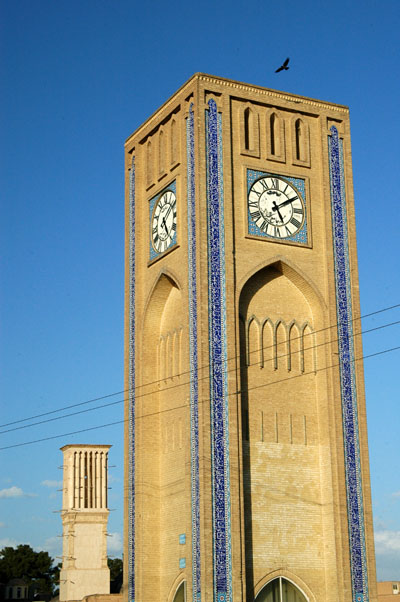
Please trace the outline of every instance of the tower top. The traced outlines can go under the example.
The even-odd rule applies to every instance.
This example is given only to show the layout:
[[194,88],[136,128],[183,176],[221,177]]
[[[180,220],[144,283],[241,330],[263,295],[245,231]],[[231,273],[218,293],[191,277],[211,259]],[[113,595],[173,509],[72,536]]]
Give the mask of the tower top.
[[83,449],[81,448],[94,449],[109,449],[113,446],[112,445],[102,444],[67,444],[60,448],[61,451],[66,451],[67,449],[78,448]]
[[282,91],[257,85],[247,83],[203,73],[198,72],[193,75],[167,100],[145,121],[125,140],[127,145],[132,137],[138,135],[140,131],[146,129],[152,122],[157,120],[158,116],[184,92],[197,87],[203,87],[215,86],[227,89],[231,91],[233,95],[238,96],[253,94],[259,95],[261,98],[269,97],[274,98],[274,102],[288,102],[293,109],[294,105],[308,105],[310,112],[314,112],[322,108],[348,114],[349,110],[348,106]]

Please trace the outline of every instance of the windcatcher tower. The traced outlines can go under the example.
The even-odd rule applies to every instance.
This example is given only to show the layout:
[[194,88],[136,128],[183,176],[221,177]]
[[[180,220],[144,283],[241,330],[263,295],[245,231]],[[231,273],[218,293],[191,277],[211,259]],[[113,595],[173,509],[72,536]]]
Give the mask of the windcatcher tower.
[[126,373],[125,440],[126,444],[125,577],[130,602],[190,602],[376,602],[375,572],[364,391],[350,140],[349,112],[347,107],[197,73],[126,141]]
[[79,600],[90,594],[110,594],[110,575],[107,563],[107,531],[108,511],[107,492],[108,452],[110,445],[67,445],[61,448],[63,455],[63,507],[61,513],[63,525],[63,560],[60,575],[60,601]]

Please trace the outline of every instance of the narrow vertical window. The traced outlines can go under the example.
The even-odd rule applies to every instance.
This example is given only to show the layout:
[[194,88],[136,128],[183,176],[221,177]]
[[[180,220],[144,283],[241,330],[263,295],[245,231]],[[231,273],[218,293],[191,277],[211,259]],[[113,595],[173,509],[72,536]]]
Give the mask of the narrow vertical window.
[[146,152],[147,166],[147,185],[149,186],[153,181],[153,165],[152,148],[151,141],[148,141],[147,146]]
[[248,106],[244,112],[244,136],[245,150],[251,150],[253,146],[253,115],[251,110]]
[[165,172],[165,143],[164,132],[161,130],[159,134],[159,173],[162,174]]
[[270,147],[272,156],[277,154],[276,149],[276,138],[277,134],[276,129],[276,116],[274,112],[270,117]]
[[296,155],[296,160],[303,160],[303,147],[304,143],[303,138],[303,125],[301,120],[297,119],[295,123],[295,133]]
[[171,122],[171,143],[170,147],[171,153],[171,164],[173,164],[177,162],[177,125],[176,120],[174,117]]

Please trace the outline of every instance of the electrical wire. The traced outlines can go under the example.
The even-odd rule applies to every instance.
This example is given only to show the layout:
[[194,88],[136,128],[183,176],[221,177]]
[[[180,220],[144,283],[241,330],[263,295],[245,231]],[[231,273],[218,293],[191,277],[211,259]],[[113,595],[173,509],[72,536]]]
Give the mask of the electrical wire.
[[[81,402],[65,406],[39,414],[2,424],[0,424],[0,428],[17,424],[63,411],[112,397],[130,392],[130,388],[126,389],[94,398]],[[354,322],[382,313],[399,308],[400,304],[395,304],[358,317],[353,319],[352,322]],[[135,387],[135,391],[145,387],[149,387],[160,383],[166,379],[161,378],[154,381],[149,382]],[[327,330],[337,327],[338,323],[333,324],[308,334],[314,335]],[[179,377],[190,374],[192,370],[189,370],[173,376]],[[230,358],[227,358],[226,362],[232,361],[238,358],[238,356],[234,356]],[[209,363],[204,366],[198,368],[201,370],[209,368]],[[98,408],[107,407],[108,403]],[[10,431],[0,431],[1,434]],[[299,338],[301,337],[295,337],[293,341]],[[181,386],[188,383],[184,383],[177,386]],[[122,400],[114,403],[122,403]],[[333,340],[326,343],[334,342]],[[266,346],[263,350],[268,349]],[[112,403],[108,405],[114,405]]]
[[[0,452],[9,449],[38,443],[54,439],[90,431],[120,424],[127,422],[130,419],[124,419],[122,420],[83,429],[76,431],[65,433],[31,441],[0,447]],[[337,364],[332,365],[305,373],[292,376],[246,389],[248,391],[274,385],[283,381],[292,379],[323,371],[340,366],[338,362]],[[385,354],[395,351],[400,350],[400,346],[395,347],[356,358],[353,361],[355,362]],[[188,403],[172,408],[162,410],[141,416],[141,419],[166,412],[188,407]],[[240,394],[240,389],[227,394],[229,396]],[[208,398],[203,400],[199,403],[204,403],[211,400]]]
[[[91,408],[40,421],[31,424],[15,427],[1,431],[0,430],[0,435],[5,433],[12,432],[55,421],[65,418],[78,415],[111,406],[121,404],[126,400],[123,399]],[[400,324],[400,320],[352,334],[353,337],[367,334],[379,330]],[[186,381],[174,385],[157,390],[157,394],[163,392],[190,384],[190,381]],[[305,348],[305,351],[312,351],[319,347],[334,343],[338,341],[338,339],[332,340]],[[263,347],[250,353],[258,353],[272,348],[275,346],[273,345]],[[137,395],[135,395],[135,399],[155,394],[153,390],[149,392]],[[189,373],[190,372],[184,372],[173,377],[175,378],[179,378]],[[279,356],[280,360],[292,354],[283,354]],[[208,374],[198,379],[200,381],[208,378]],[[299,339],[301,337],[296,337],[290,340],[293,342]],[[236,367],[227,370],[227,373],[234,371]],[[259,364],[261,362],[252,362],[252,366]],[[264,362],[273,361],[273,357],[268,359]],[[300,350],[292,353],[294,355],[301,352]],[[279,344],[285,345],[286,341]],[[308,335],[315,335],[313,332]]]

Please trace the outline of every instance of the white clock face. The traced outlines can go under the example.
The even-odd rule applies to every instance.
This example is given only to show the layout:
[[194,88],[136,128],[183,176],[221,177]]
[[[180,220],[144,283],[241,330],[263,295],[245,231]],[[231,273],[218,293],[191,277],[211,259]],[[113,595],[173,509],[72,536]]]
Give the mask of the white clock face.
[[279,177],[273,176],[264,176],[253,183],[248,195],[248,207],[251,218],[260,230],[270,236],[281,239],[290,237],[297,233],[302,227],[304,222],[305,212],[304,202],[298,190],[291,184],[287,181]]
[[173,191],[168,190],[162,194],[155,205],[152,217],[152,244],[155,250],[159,253],[166,251],[173,241],[176,230],[176,197]]

